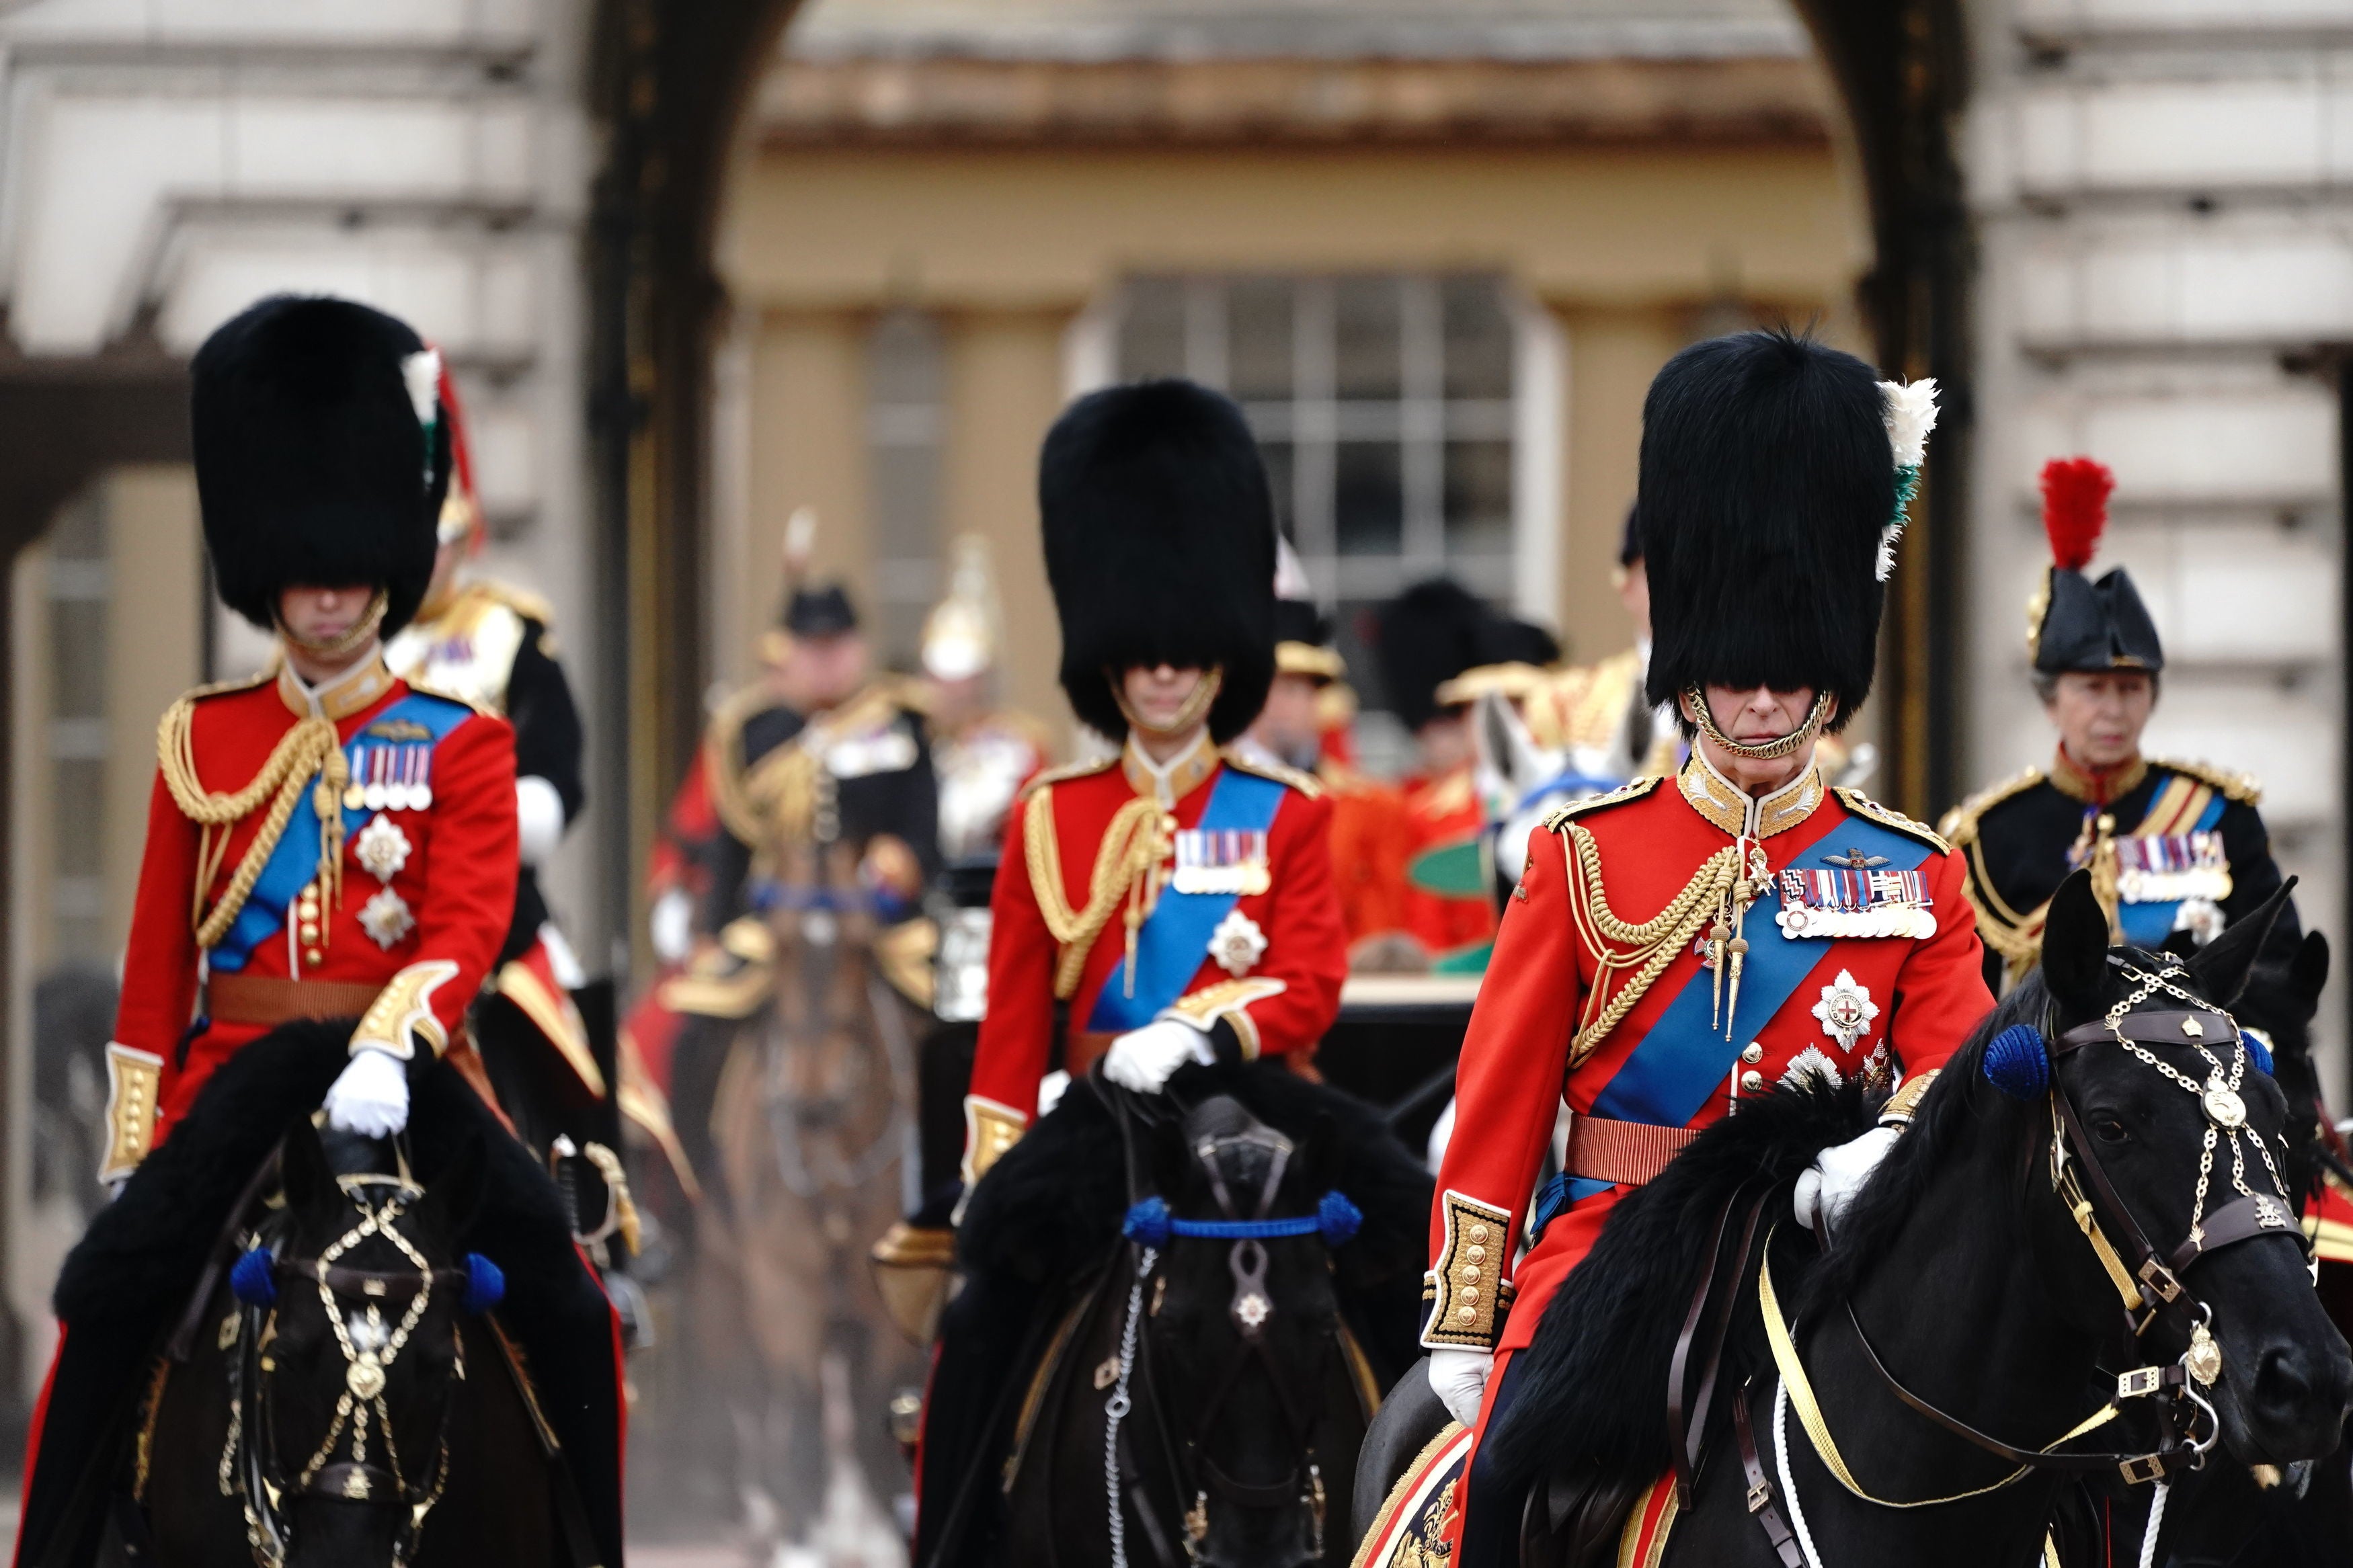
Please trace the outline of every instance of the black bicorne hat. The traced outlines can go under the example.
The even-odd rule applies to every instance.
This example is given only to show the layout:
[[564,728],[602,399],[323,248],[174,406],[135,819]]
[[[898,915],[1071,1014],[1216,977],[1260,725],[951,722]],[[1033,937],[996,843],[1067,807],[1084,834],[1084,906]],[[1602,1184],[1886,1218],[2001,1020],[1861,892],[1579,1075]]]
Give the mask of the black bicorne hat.
[[1169,378],[1103,389],[1073,402],[1050,430],[1041,451],[1039,484],[1046,565],[1062,630],[1061,683],[1080,720],[1114,740],[1128,731],[1112,685],[1120,671],[1143,665],[1223,669],[1222,686],[1208,717],[1211,738],[1221,744],[1243,732],[1263,706],[1274,668],[1276,534],[1266,470],[1240,409],[1229,397],[1189,382]]
[[2084,574],[2105,526],[2107,498],[2116,483],[2111,470],[2087,457],[2050,460],[2041,474],[2044,523],[2054,558],[2042,590],[2030,605],[2030,638],[2035,671],[2045,675],[2118,669],[2161,671],[2165,660],[2155,625],[2126,571],[2118,566],[2094,580]]
[[412,618],[430,582],[438,545],[437,524],[450,476],[449,432],[438,398],[438,360],[408,325],[368,306],[337,299],[276,296],[259,302],[213,332],[192,363],[191,418],[194,460],[205,535],[221,599],[257,627],[274,629],[280,595],[289,587],[371,584],[386,592],[382,634],[390,636]]
[[814,637],[839,636],[856,629],[860,624],[854,605],[844,586],[838,583],[815,587],[795,586],[789,591],[780,622],[786,630],[797,637]]
[[1749,331],[1703,342],[1680,352],[1658,374],[1646,396],[1640,462],[1639,529],[1650,587],[1653,643],[1646,689],[1653,703],[1670,702],[1686,687],[1812,689],[1839,697],[1835,731],[1862,705],[1872,687],[1884,588],[1877,574],[1883,535],[1896,514],[1896,478],[1884,401],[1873,370],[1854,356],[1784,331]]

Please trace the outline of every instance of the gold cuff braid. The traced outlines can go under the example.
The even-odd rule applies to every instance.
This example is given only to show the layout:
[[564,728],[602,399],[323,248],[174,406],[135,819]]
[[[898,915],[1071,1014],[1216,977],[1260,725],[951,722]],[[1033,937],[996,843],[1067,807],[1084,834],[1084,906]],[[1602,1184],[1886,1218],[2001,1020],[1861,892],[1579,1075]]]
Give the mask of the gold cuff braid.
[[1024,1134],[1027,1119],[1010,1108],[978,1096],[966,1095],[964,1104],[966,1133],[960,1173],[968,1197],[971,1189]]
[[152,1147],[159,1108],[163,1059],[160,1056],[110,1041],[105,1052],[109,1080],[107,1121],[110,1140],[98,1174],[100,1180],[111,1182],[130,1175]]
[[411,1037],[425,1039],[437,1058],[447,1049],[447,1031],[430,1011],[429,997],[438,987],[459,973],[459,965],[450,960],[417,962],[402,969],[388,981],[361,1020],[351,1039],[351,1049],[377,1048],[406,1061],[415,1054]]
[[1504,1279],[1509,1259],[1510,1214],[1450,1189],[1443,1194],[1444,1237],[1442,1249],[1428,1279],[1435,1289],[1420,1342],[1427,1348],[1468,1348],[1493,1351],[1501,1332],[1501,1309],[1508,1302],[1510,1288]]
[[1256,1025],[1247,1009],[1253,1003],[1283,994],[1288,985],[1281,979],[1261,976],[1219,982],[1181,997],[1167,1010],[1207,1033],[1221,1018],[1226,1019],[1235,1030],[1245,1060],[1255,1060],[1261,1053],[1260,1039]]
[[1906,1078],[1883,1106],[1879,1118],[1881,1126],[1908,1126],[1915,1117],[1918,1105],[1937,1076],[1939,1070],[1932,1068]]

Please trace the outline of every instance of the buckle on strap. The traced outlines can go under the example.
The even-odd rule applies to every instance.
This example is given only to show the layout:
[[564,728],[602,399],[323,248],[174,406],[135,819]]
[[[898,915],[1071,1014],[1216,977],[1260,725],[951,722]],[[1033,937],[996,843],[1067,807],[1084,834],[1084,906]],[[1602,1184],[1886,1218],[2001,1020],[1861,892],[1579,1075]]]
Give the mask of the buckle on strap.
[[2132,1485],[2162,1480],[2166,1474],[2168,1467],[2166,1457],[2160,1454],[2148,1454],[2126,1459],[2117,1467],[2126,1484]]
[[2117,1377],[2116,1397],[2119,1400],[2152,1396],[2162,1393],[2166,1385],[2168,1368],[2161,1366],[2146,1366],[2126,1372]]
[[2161,1259],[2152,1256],[2145,1259],[2137,1272],[2137,1278],[2163,1301],[2169,1304],[2179,1299],[2184,1289],[2178,1279]]
[[1769,1479],[1760,1479],[1747,1489],[1746,1503],[1751,1514],[1760,1512],[1771,1505],[1772,1496],[1772,1487]]

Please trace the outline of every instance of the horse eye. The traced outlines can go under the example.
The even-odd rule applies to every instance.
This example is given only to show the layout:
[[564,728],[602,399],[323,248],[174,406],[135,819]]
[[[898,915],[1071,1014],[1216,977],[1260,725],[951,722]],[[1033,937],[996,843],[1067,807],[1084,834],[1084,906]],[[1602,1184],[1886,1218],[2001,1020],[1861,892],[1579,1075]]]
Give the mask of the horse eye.
[[2121,1121],[2113,1117],[2103,1117],[2094,1121],[2092,1129],[2095,1136],[2103,1142],[2110,1144],[2121,1144],[2130,1141],[2130,1133]]

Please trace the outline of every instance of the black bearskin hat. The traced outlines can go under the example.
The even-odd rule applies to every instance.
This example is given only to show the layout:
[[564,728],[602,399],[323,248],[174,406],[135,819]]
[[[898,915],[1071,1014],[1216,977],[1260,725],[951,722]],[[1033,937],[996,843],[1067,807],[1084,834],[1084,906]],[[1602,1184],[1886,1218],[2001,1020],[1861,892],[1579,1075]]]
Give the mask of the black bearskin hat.
[[1492,661],[1496,650],[1493,614],[1484,603],[1451,579],[1437,578],[1414,584],[1380,611],[1376,646],[1388,705],[1409,730],[1419,730],[1438,714],[1437,688],[1468,669]]
[[1787,332],[1757,331],[1704,341],[1678,353],[1655,377],[1645,400],[1637,508],[1651,596],[1653,645],[1646,689],[1652,703],[1669,703],[1688,686],[1828,690],[1840,700],[1833,731],[1861,707],[1871,690],[1884,588],[1876,573],[1883,533],[1896,514],[1896,479],[1884,402],[1873,369],[1856,357]]
[[2154,675],[2164,668],[2163,650],[2154,622],[2125,568],[2116,567],[2094,581],[2085,573],[2106,523],[2106,501],[2116,483],[2111,470],[2089,458],[2051,459],[2041,473],[2044,523],[2054,560],[2042,590],[2029,608],[2033,669],[2042,675],[2116,669],[2145,669]]
[[1222,687],[1208,715],[1211,738],[1220,745],[1244,731],[1263,705],[1273,674],[1276,533],[1265,468],[1238,405],[1219,393],[1170,378],[1103,389],[1073,402],[1049,431],[1041,451],[1039,481],[1046,565],[1062,630],[1061,683],[1079,719],[1115,741],[1128,731],[1112,685],[1127,668],[1160,665],[1223,668]]
[[[388,599],[381,630],[387,637],[410,621],[430,583],[438,544],[437,524],[450,477],[449,430],[434,387],[436,364],[415,359],[427,346],[407,324],[367,306],[338,299],[277,296],[261,300],[216,331],[198,350],[192,365],[191,415],[194,458],[205,535],[222,601],[260,628],[274,629],[279,595],[291,586],[381,585]],[[416,396],[427,398],[431,426],[419,419]]]

